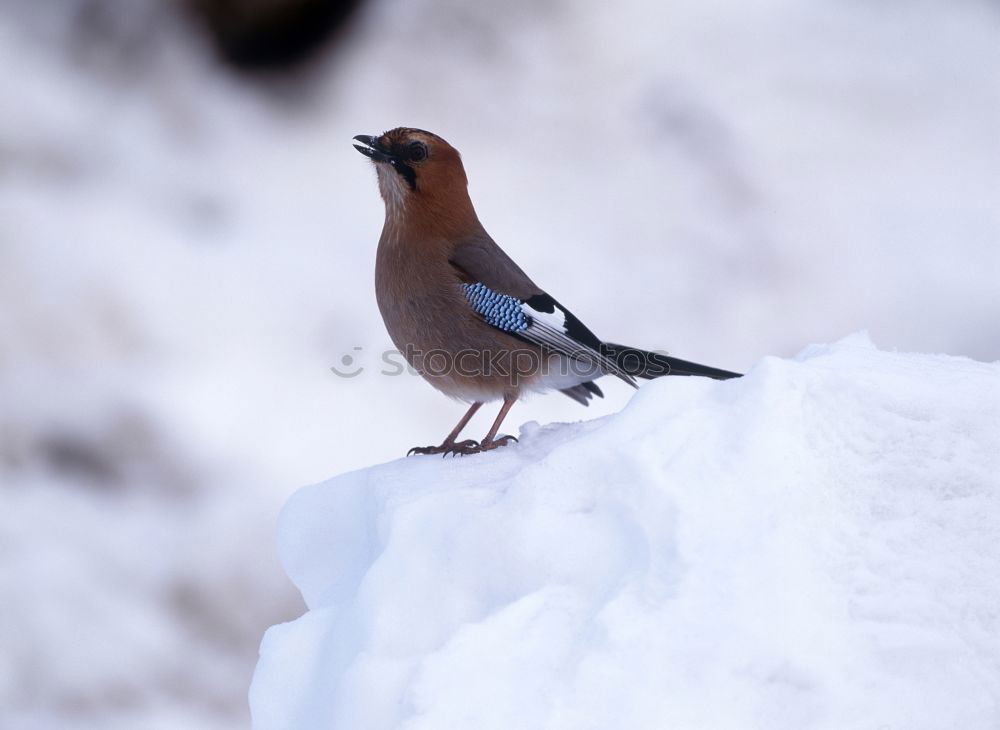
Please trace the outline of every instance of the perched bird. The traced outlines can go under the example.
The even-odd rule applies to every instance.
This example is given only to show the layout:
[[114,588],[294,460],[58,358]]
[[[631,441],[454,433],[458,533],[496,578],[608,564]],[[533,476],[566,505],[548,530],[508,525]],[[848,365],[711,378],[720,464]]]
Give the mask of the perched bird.
[[[441,445],[411,448],[410,454],[468,454],[493,449],[517,439],[496,435],[513,403],[526,391],[558,390],[584,405],[594,396],[604,396],[593,380],[609,373],[636,387],[636,378],[653,378],[668,375],[695,375],[727,380],[739,374],[601,340],[575,316],[530,279],[494,241],[480,223],[468,193],[466,174],[458,151],[437,135],[414,128],[397,128],[377,136],[357,135],[355,148],[375,163],[380,192],[385,204],[385,220],[377,250],[375,280],[377,302],[390,337],[409,362],[432,385],[449,396],[471,403],[469,410]],[[499,414],[483,441],[457,440],[461,431],[484,402],[503,399]]]

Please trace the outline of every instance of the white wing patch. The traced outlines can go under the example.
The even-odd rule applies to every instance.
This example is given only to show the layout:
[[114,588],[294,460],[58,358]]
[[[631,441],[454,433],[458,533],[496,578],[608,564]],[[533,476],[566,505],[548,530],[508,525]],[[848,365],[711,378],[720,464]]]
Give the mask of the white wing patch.
[[521,309],[529,318],[529,325],[520,335],[527,339],[571,358],[595,365],[605,372],[619,377],[635,386],[635,380],[620,368],[615,362],[587,344],[574,337],[569,330],[570,314],[553,300],[553,312],[540,311],[525,302],[521,304]]
[[564,310],[557,305],[552,313],[542,312],[532,307],[526,302],[522,302],[521,307],[522,311],[529,316],[536,322],[546,325],[559,332],[566,333],[567,321],[567,316]]

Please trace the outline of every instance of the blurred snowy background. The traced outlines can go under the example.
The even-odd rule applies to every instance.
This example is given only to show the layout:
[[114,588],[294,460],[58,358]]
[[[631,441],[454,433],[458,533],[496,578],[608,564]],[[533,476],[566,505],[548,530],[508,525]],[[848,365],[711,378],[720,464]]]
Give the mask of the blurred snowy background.
[[[390,347],[374,302],[371,274],[383,210],[370,165],[351,148],[350,137],[406,124],[436,131],[463,151],[474,200],[488,231],[538,280],[601,335],[735,370],[867,327],[880,347],[1000,359],[1000,4],[986,0],[673,2],[382,0],[339,4],[308,0],[2,0],[0,15],[0,727],[22,729],[247,727],[246,692],[263,628],[301,614],[303,605],[274,558],[273,527],[279,506],[294,488],[440,440],[463,411],[412,376],[380,376],[381,353]],[[622,408],[630,391],[609,381],[605,400],[586,411],[559,395],[519,404],[509,422],[585,419]],[[478,436],[493,414],[483,413],[471,428]],[[360,373],[337,378],[330,366]]]

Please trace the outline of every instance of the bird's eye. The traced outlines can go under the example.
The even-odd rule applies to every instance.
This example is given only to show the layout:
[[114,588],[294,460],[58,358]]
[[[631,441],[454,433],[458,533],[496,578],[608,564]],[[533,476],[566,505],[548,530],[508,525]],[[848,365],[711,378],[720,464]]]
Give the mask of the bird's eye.
[[420,162],[426,159],[428,155],[428,150],[426,145],[422,142],[418,141],[414,141],[409,146],[409,160],[416,162]]

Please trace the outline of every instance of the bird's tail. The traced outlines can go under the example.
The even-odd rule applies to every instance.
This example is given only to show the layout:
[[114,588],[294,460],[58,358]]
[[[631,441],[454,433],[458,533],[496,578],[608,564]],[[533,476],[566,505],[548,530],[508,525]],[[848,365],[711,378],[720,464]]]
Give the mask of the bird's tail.
[[632,347],[611,343],[604,343],[601,352],[611,359],[627,374],[637,378],[652,379],[668,375],[699,376],[723,380],[742,376],[741,374],[695,363],[669,356]]

